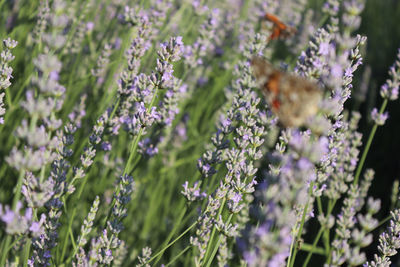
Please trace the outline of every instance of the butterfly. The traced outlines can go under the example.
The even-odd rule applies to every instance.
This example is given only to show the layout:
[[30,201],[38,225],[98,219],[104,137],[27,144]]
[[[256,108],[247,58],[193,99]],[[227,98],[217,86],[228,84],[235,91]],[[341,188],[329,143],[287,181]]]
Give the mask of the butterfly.
[[318,106],[322,98],[322,89],[315,83],[305,78],[281,71],[275,68],[267,61],[259,57],[253,57],[251,64],[253,73],[272,111],[278,118],[281,125],[285,127],[298,127],[304,125],[308,118],[313,117],[318,111]]
[[279,19],[275,15],[268,13],[264,14],[264,19],[273,23],[272,32],[270,36],[269,35],[269,40],[272,40],[280,38],[287,38],[295,34],[298,31],[293,27],[289,26],[285,24]]

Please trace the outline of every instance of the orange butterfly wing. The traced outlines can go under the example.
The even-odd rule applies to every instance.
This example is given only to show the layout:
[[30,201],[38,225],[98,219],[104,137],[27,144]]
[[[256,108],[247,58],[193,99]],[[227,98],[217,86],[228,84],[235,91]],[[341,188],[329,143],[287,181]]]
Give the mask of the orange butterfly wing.
[[296,32],[296,29],[293,27],[288,26],[279,20],[279,18],[272,14],[268,13],[267,12],[264,16],[264,19],[273,23],[273,26],[271,35],[269,37],[270,40],[272,40],[276,39],[280,37],[288,37],[292,35]]

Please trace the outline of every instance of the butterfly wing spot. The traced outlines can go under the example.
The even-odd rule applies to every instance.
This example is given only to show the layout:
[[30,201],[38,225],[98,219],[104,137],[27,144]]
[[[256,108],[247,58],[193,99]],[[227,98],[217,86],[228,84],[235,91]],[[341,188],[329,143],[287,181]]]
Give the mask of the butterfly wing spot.
[[279,100],[278,99],[274,99],[272,102],[273,109],[274,108],[277,110],[279,110],[281,104]]

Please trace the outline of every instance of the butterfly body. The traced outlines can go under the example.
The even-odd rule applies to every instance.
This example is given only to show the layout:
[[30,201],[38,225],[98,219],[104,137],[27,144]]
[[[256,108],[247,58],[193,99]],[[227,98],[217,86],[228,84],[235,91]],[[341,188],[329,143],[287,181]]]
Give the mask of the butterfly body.
[[317,113],[318,109],[318,105],[322,98],[322,92],[317,84],[304,78],[275,69],[271,64],[260,58],[256,57],[252,61],[253,72],[266,99],[273,113],[277,115],[281,124],[286,127],[298,127],[303,125],[309,117],[311,117]]

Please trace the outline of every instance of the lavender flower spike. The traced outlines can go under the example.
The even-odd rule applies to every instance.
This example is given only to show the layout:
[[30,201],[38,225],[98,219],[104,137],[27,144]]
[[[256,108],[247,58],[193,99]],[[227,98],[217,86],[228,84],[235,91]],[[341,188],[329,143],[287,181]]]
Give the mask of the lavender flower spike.
[[384,85],[382,85],[380,92],[381,96],[385,99],[392,100],[397,100],[399,94],[400,78],[400,48],[398,51],[397,58],[393,66],[389,69],[389,73],[390,79],[388,79]]
[[390,267],[391,265],[390,257],[391,257],[397,254],[397,250],[400,249],[400,238],[399,240],[400,232],[400,209],[398,209],[391,213],[392,217],[389,228],[384,232],[380,235],[378,248],[379,254],[374,254],[374,260],[366,263],[362,266],[367,267]]
[[11,49],[15,48],[18,43],[17,41],[10,39],[12,38],[8,38],[3,40],[3,44],[5,48],[2,52],[1,50],[0,59],[0,124],[4,124],[4,120],[3,115],[4,115],[6,110],[5,110],[3,101],[5,94],[3,91],[8,88],[11,84],[10,79],[12,78],[12,74],[13,70],[9,65],[10,62],[15,58],[11,53]]

